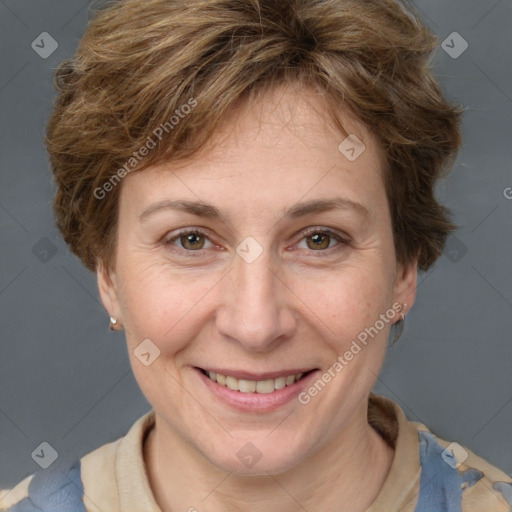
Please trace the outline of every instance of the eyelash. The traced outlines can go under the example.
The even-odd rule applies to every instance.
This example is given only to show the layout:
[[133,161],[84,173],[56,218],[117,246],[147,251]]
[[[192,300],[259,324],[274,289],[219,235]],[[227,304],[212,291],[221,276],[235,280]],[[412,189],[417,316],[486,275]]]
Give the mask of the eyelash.
[[[314,227],[308,228],[302,232],[302,237],[300,241],[304,240],[303,239],[315,234],[326,234],[337,241],[338,241],[340,246],[345,246],[349,244],[349,241],[338,234],[332,230],[328,228],[323,228]],[[337,245],[327,249],[315,251],[311,252],[326,252],[337,247]]]
[[[302,233],[302,237],[299,242],[308,237],[317,234],[323,234],[335,239],[339,243],[334,246],[326,249],[312,250],[310,252],[327,253],[331,254],[331,250],[339,250],[350,244],[349,241],[332,230],[328,228],[322,228],[314,227],[312,228],[308,228]],[[200,257],[205,249],[189,250],[174,245],[173,242],[180,239],[180,238],[191,234],[203,236],[211,242],[206,233],[200,229],[186,228],[179,231],[171,237],[164,240],[164,246],[174,246],[174,248],[180,252],[184,253],[191,257]]]

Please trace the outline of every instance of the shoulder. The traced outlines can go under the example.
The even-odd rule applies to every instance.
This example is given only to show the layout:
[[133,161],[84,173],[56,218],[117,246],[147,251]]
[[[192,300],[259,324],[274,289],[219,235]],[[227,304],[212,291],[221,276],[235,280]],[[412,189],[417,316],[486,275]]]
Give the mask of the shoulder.
[[151,424],[151,413],[137,420],[126,435],[112,442],[105,444],[83,456],[80,460],[69,463],[58,461],[47,469],[41,470],[27,477],[11,489],[0,490],[0,512],[98,512],[107,511],[112,512],[120,510],[118,480],[119,452],[124,450],[128,456],[141,450],[139,442],[144,427]]
[[421,469],[420,491],[418,499],[417,512],[432,510],[452,510],[452,504],[459,503],[461,512],[512,512],[512,478],[502,471],[477,455],[466,447],[456,442],[450,442],[440,438],[423,425],[415,422],[410,422],[416,426],[419,442],[419,454]]
[[109,510],[116,510],[117,492],[115,474],[115,464],[117,448],[124,438],[120,438],[116,441],[104,445],[87,454],[77,461],[71,464],[62,464],[38,471],[23,480],[12,489],[0,491],[0,512],[90,512],[98,510],[95,505],[94,496],[101,495],[104,502],[103,506],[107,505]]
[[62,512],[87,512],[83,502],[84,490],[80,475],[81,471],[80,460],[66,467],[50,468],[39,471],[23,480],[12,489],[0,491],[0,510],[12,512],[39,512],[43,511]]
[[408,420],[400,406],[389,398],[372,394],[370,398],[368,413],[369,422],[395,451],[395,455],[389,474],[375,508],[370,510],[396,510],[396,503],[401,503],[401,510],[420,512],[512,512],[512,478],[459,443],[445,440],[438,436],[422,423]]

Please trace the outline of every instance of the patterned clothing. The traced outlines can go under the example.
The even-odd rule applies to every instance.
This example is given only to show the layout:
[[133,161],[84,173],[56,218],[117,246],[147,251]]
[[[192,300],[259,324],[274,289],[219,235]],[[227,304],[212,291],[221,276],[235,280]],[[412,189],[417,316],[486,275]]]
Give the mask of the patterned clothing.
[[[462,446],[440,439],[421,423],[408,421],[399,405],[384,397],[371,393],[368,410],[368,421],[396,452],[388,475],[376,499],[366,512],[512,512],[512,478]],[[11,490],[0,491],[0,511],[13,512],[161,512],[152,494],[143,460],[143,442],[154,424],[154,410],[137,420],[126,435],[114,442],[101,446],[64,470],[48,468],[26,478]]]

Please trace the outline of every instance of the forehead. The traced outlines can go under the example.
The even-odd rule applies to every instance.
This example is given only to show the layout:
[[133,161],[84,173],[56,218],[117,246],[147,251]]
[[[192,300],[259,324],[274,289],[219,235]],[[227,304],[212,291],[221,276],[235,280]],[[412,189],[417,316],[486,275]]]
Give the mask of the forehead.
[[154,203],[180,198],[211,203],[219,200],[227,207],[235,201],[247,208],[258,205],[262,208],[297,203],[301,198],[308,200],[342,195],[359,202],[368,201],[382,189],[382,154],[375,138],[367,128],[347,112],[343,113],[342,120],[347,133],[342,133],[334,127],[323,98],[313,91],[305,91],[299,95],[296,90],[281,89],[268,94],[255,102],[245,104],[225,115],[214,134],[203,149],[190,158],[177,162],[156,165],[129,176],[123,186],[126,190],[122,195],[128,195],[134,202]]
[[[203,150],[191,159],[196,160],[206,153],[209,159],[219,158],[225,161],[230,155],[239,154],[242,148],[245,154],[250,153],[251,143],[257,141],[258,149],[265,148],[275,156],[280,153],[290,158],[293,151],[300,151],[301,156],[323,152],[330,153],[335,142],[336,149],[349,135],[371,147],[379,161],[382,156],[377,148],[378,142],[366,126],[341,105],[337,114],[339,126],[336,127],[327,97],[311,88],[300,90],[295,86],[282,86],[262,94],[256,99],[244,102],[233,108],[223,116],[216,128],[215,134],[211,137]],[[345,164],[351,159],[344,159]]]

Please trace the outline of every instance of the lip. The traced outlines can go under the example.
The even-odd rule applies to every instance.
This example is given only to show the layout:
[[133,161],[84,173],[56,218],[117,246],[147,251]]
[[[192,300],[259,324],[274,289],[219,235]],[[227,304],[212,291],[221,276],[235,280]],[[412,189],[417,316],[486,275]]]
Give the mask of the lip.
[[[281,389],[268,394],[252,393],[245,393],[238,391],[234,391],[211,380],[199,368],[195,367],[194,370],[211,394],[222,403],[229,406],[233,409],[244,412],[254,412],[258,413],[274,411],[294,400],[310,383],[321,370],[305,370],[311,372],[298,381]],[[231,375],[249,375],[253,376],[252,380],[266,380],[260,375],[271,375],[284,376],[283,372],[260,374],[254,379],[254,374],[242,372],[227,372]],[[215,373],[223,374],[221,370]],[[300,370],[295,373],[301,373]]]

